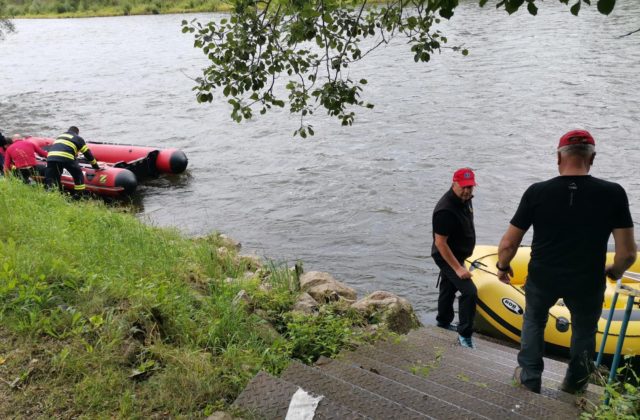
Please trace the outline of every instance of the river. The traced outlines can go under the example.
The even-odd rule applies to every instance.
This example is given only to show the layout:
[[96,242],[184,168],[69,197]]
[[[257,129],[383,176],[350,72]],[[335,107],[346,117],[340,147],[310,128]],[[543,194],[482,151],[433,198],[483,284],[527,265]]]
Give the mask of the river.
[[195,103],[192,80],[207,63],[201,51],[192,48],[193,38],[180,32],[181,19],[207,19],[221,15],[172,15],[53,20],[16,20],[17,33],[0,42],[0,131],[53,137],[71,125],[78,125],[86,140],[178,147],[189,156],[188,173],[157,179],[140,187],[136,197],[140,219],[156,226],[173,226],[192,236],[219,230],[242,242],[244,250],[279,261],[303,260],[305,270],[327,271],[358,290],[360,296],[375,290],[387,290],[409,299],[424,320],[432,318],[437,304],[436,269],[430,257],[431,214],[436,201],[449,187],[453,170],[466,165],[475,169],[479,185],[474,198],[478,244],[497,244],[528,184],[556,175],[555,147],[561,134],[576,127],[589,129],[596,139],[598,153],[592,174],[623,184],[629,194],[633,218],[640,221],[640,173],[637,160],[640,156],[640,33],[622,36],[640,27],[640,7],[632,1],[620,2],[611,16],[600,16],[593,7],[584,9],[578,19],[557,2],[544,2],[536,18],[520,12],[512,17],[473,1],[463,3],[445,29],[451,44],[462,44],[471,51],[467,58],[446,50],[427,64],[415,64],[407,46],[397,41],[351,69],[350,77],[369,79],[363,99],[375,104],[375,109],[359,111],[354,126],[346,128],[322,115],[311,120],[317,135],[309,139],[292,138],[298,120],[282,110],[238,125],[230,120],[228,107],[223,99],[207,105]]

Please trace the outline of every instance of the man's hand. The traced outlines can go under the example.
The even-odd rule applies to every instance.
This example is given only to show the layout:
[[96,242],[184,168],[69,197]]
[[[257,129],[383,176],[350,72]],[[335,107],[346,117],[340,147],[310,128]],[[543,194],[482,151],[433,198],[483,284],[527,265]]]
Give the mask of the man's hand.
[[510,280],[513,275],[514,275],[513,270],[510,266],[507,270],[502,270],[498,269],[497,276],[500,281],[506,284],[511,284]]
[[472,275],[472,273],[468,271],[465,267],[461,266],[455,270],[456,275],[460,278],[463,279],[471,279]]
[[617,280],[621,278],[624,273],[618,270],[614,267],[614,264],[608,264],[605,269],[605,273],[607,277],[613,280]]

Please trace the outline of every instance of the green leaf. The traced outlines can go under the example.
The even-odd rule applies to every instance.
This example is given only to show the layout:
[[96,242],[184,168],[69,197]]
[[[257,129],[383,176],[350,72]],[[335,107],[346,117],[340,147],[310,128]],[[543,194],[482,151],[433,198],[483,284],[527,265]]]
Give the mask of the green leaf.
[[608,15],[611,13],[615,6],[615,0],[598,0],[597,7],[598,11],[603,14]]
[[530,14],[534,16],[536,16],[538,11],[538,9],[536,5],[532,2],[529,2],[527,6],[527,9]]
[[480,0],[479,2],[479,6],[482,7],[484,7],[488,0]]
[[439,13],[440,15],[441,16],[446,19],[450,19],[453,15],[454,13],[453,9],[440,9]]
[[578,16],[581,6],[581,2],[579,1],[573,5],[570,9],[571,13],[575,16]]
[[517,12],[520,7],[524,2],[524,0],[509,0],[504,3],[505,10],[510,14]]

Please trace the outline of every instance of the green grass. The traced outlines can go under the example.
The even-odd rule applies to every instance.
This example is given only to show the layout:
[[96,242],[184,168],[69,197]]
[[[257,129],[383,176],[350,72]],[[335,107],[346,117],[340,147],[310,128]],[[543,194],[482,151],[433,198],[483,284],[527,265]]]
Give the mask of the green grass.
[[[290,270],[272,263],[257,269],[251,259],[240,257],[217,233],[199,238],[186,238],[177,231],[146,226],[127,213],[108,208],[98,201],[75,202],[60,194],[25,185],[15,180],[0,180],[0,327],[0,418],[28,417],[145,418],[150,416],[171,417],[203,417],[215,409],[226,408],[260,369],[278,375],[294,357],[309,363],[321,356],[330,356],[368,338],[357,328],[363,321],[356,314],[328,306],[316,317],[290,313],[297,293],[295,275]],[[249,298],[233,304],[234,297],[243,289]]]
[[[172,1],[160,0],[4,0],[4,11],[2,9],[3,2],[0,0],[0,15],[18,18],[67,18],[136,15],[182,13],[217,12],[232,10],[232,2],[224,0],[176,0]],[[384,3],[384,0],[369,0],[367,4],[378,3]],[[344,4],[351,4],[351,1],[345,1]]]
[[111,16],[134,15],[162,14],[175,13],[211,12],[231,10],[229,4],[223,0],[178,0],[169,2],[162,0],[35,0],[31,1],[13,0],[4,1],[4,14],[9,17],[28,18],[57,18]]

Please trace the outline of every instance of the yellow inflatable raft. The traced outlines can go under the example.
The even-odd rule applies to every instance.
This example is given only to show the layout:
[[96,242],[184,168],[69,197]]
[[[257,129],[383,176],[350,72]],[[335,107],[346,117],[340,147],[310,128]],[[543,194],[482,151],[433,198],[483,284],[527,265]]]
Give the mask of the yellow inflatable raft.
[[[530,254],[530,247],[521,247],[511,263],[514,273],[510,286],[499,281],[496,274],[497,246],[477,246],[470,259],[474,282],[478,290],[478,300],[476,322],[477,329],[492,334],[503,335],[519,343],[521,332],[525,305],[524,286]],[[545,331],[545,341],[547,349],[558,352],[567,352],[570,346],[571,328],[571,320],[569,311],[560,300],[550,309],[548,322]],[[623,355],[640,355],[640,302],[636,302],[629,321],[622,351]],[[628,297],[620,295],[617,300],[604,352],[606,357],[614,354]],[[601,318],[598,325],[595,352],[599,351],[617,282],[607,279],[607,285]],[[629,287],[640,288],[640,282],[631,278],[637,276],[630,274],[621,281]],[[640,272],[640,257],[627,273]],[[607,264],[613,261],[613,253],[608,253]]]

